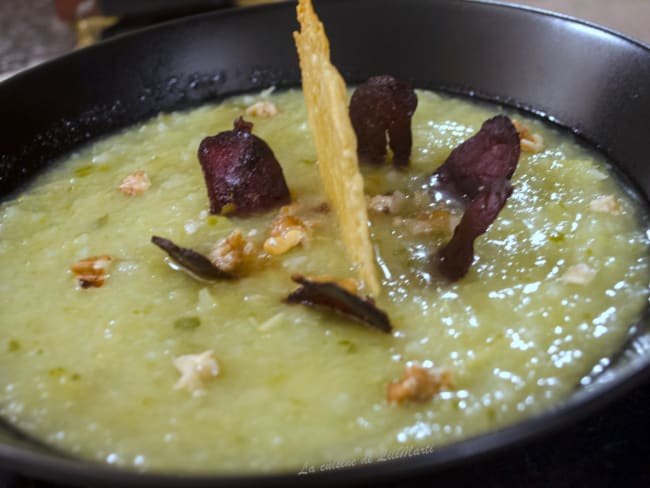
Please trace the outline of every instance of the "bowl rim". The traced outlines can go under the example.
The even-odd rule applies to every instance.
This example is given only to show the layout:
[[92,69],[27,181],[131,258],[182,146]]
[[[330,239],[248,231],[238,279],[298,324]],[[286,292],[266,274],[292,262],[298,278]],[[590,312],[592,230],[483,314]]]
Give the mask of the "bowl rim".
[[[367,465],[359,465],[309,474],[294,470],[269,473],[232,474],[207,473],[169,473],[158,471],[139,472],[134,470],[113,467],[100,462],[71,457],[65,454],[41,452],[0,442],[0,466],[38,478],[77,484],[93,483],[108,486],[140,486],[163,487],[181,486],[203,487],[219,485],[228,486],[292,486],[306,482],[326,486],[336,482],[359,482],[379,478],[383,480],[448,469],[463,463],[475,461],[524,444],[549,434],[600,409],[650,379],[650,353],[635,359],[613,378],[602,382],[597,381],[555,406],[505,427],[436,448],[427,453],[375,461]],[[169,28],[181,24],[189,24],[208,17],[235,17],[248,15],[254,11],[285,8],[296,3],[290,0],[277,3],[255,5],[199,14],[168,21],[131,32],[117,35],[109,39],[19,71],[0,81],[0,91],[6,83],[19,83],[21,78],[30,76],[65,58],[102,49],[106,45]],[[498,9],[508,9],[553,18],[565,23],[585,26],[641,48],[650,55],[650,44],[594,22],[540,8],[493,0],[430,0],[430,3],[463,3]],[[522,107],[528,112],[535,108]]]
[[[281,0],[270,3],[254,5],[250,5],[194,14],[180,18],[168,20],[131,31],[117,34],[109,38],[90,45],[82,47],[55,57],[47,59],[35,65],[31,65],[13,72],[6,78],[0,79],[0,87],[9,81],[35,71],[40,71],[52,63],[59,63],[61,59],[103,48],[103,46],[118,42],[125,38],[144,36],[151,32],[186,23],[191,23],[203,18],[212,17],[247,15],[251,12],[262,11],[267,9],[274,10],[296,4],[296,0]],[[618,38],[650,52],[650,42],[647,43],[637,38],[598,23],[570,15],[542,8],[519,4],[513,2],[497,0],[452,0],[457,3],[474,4],[481,6],[489,6],[493,8],[519,11],[556,19],[573,24],[582,25]],[[450,3],[450,0],[428,0],[432,3]],[[332,3],[338,0],[319,0]]]

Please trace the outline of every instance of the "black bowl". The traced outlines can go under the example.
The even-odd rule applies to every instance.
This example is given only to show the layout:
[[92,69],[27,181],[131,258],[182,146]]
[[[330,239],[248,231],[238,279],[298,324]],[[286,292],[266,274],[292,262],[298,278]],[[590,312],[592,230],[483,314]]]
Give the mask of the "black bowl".
[[[650,49],[641,43],[587,23],[547,13],[505,5],[453,0],[334,0],[316,2],[331,41],[333,60],[350,84],[383,72],[412,81],[416,86],[466,94],[530,111],[569,129],[604,152],[633,183],[646,203],[650,185],[646,133],[650,125]],[[0,83],[1,130],[0,147],[0,198],[16,191],[54,159],[87,141],[164,111],[185,108],[232,94],[275,85],[281,87],[298,85],[299,73],[291,32],[297,28],[293,3],[198,16],[117,38],[38,66]],[[650,377],[650,335],[646,319],[631,327],[630,338],[610,368],[553,409],[512,426],[420,455],[309,476],[309,483],[325,484],[374,480],[448,468],[515,445],[574,422]],[[34,476],[78,484],[133,485],[143,486],[288,485],[307,480],[293,473],[267,476],[197,477],[133,473],[67,457],[22,437],[6,425],[0,447],[0,465]]]

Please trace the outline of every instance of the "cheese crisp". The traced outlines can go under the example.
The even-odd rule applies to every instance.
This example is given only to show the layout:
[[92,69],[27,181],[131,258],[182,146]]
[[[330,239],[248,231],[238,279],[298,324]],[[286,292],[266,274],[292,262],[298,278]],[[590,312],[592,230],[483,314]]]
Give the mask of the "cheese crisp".
[[314,11],[311,0],[300,0],[297,9],[301,32],[293,32],[299,56],[303,90],[309,123],[317,151],[321,178],[327,195],[339,220],[342,237],[345,248],[367,290],[373,295],[379,295],[380,287],[376,274],[374,253],[370,240],[368,219],[362,178],[358,166],[356,137],[348,115],[346,85],[340,74],[330,61],[329,43],[322,24]]

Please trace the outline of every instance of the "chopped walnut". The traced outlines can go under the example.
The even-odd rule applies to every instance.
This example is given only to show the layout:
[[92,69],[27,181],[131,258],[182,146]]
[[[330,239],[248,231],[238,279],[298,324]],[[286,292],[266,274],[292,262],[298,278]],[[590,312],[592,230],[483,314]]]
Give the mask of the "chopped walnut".
[[147,191],[151,187],[151,182],[146,172],[142,171],[137,171],[124,178],[119,187],[119,189],[124,195],[131,196],[135,196],[140,195]]
[[586,285],[590,283],[595,277],[598,271],[594,269],[585,264],[578,264],[569,267],[565,273],[563,274],[561,278],[564,283],[571,284]]
[[79,284],[82,288],[99,287],[103,286],[108,276],[107,272],[114,258],[109,255],[100,255],[82,259],[76,262],[71,266],[71,270],[79,282]]
[[369,210],[379,213],[390,214],[394,215],[400,212],[403,207],[405,202],[405,195],[399,191],[396,191],[389,195],[377,195],[367,198]]
[[307,224],[298,217],[294,215],[281,215],[273,221],[270,231],[270,236],[279,236],[284,234],[288,231],[294,229],[302,229],[307,230]]
[[[294,202],[293,203],[280,207],[279,216],[274,223],[279,222],[282,217],[291,217],[295,218],[294,222],[299,221],[301,226],[305,227],[307,230],[311,230],[316,227],[318,227],[321,223],[319,219],[314,219],[315,214],[319,214],[328,213],[330,210],[329,206],[327,202],[322,202],[315,206],[309,206],[305,207],[304,203]],[[308,219],[304,217],[297,217],[298,213],[311,214],[312,218]]]
[[272,256],[276,256],[284,254],[300,244],[304,239],[306,235],[302,230],[293,229],[280,236],[272,236],[266,239],[263,246],[265,251]]
[[224,271],[232,271],[237,268],[250,261],[256,255],[257,251],[256,246],[245,238],[240,230],[236,229],[231,234],[217,242],[210,251],[208,257],[215,266]]
[[426,368],[416,363],[406,367],[399,381],[392,382],[387,385],[387,399],[390,404],[402,404],[408,401],[423,402],[430,400],[432,397],[441,391],[452,388],[452,384],[450,371],[445,368]]
[[280,215],[274,220],[270,232],[270,236],[265,241],[263,245],[265,251],[272,256],[282,255],[297,246],[308,241],[310,224],[302,220],[293,214],[296,208],[295,204],[282,207],[280,211]]
[[278,114],[278,110],[275,104],[269,101],[258,101],[246,109],[245,114],[251,116],[256,117],[269,118]]
[[395,226],[404,226],[410,234],[414,235],[439,233],[451,235],[459,222],[459,218],[446,210],[440,209],[436,209],[420,214],[414,218],[395,218],[393,222]]
[[431,201],[431,197],[427,191],[420,190],[413,193],[413,199],[414,203],[417,208],[423,208],[429,205]]
[[349,292],[353,294],[358,294],[359,288],[359,284],[357,280],[353,278],[336,278],[332,276],[326,275],[321,276],[313,277],[308,277],[309,281],[320,283],[334,283]]
[[623,212],[620,204],[618,200],[612,195],[607,195],[598,197],[590,202],[589,206],[592,211],[602,213],[608,213],[612,215],[619,215]]
[[292,202],[292,203],[282,206],[279,210],[279,217],[295,216],[300,208],[301,208],[301,205],[297,202]]
[[535,133],[531,133],[529,128],[524,124],[516,119],[513,119],[512,122],[520,137],[521,150],[530,153],[537,153],[542,151],[544,147],[544,138],[539,134]]
[[174,389],[185,389],[190,392],[204,388],[204,382],[212,377],[216,377],[220,371],[216,358],[212,349],[198,354],[191,354],[180,356],[174,359],[173,363],[177,370],[181,373],[181,377],[174,386]]

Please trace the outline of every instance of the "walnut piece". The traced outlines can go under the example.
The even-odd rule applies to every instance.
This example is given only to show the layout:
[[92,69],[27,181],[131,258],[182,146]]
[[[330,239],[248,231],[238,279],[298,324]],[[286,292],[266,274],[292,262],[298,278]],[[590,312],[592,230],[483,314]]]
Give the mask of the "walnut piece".
[[589,206],[592,211],[602,213],[608,213],[612,215],[619,215],[623,212],[620,204],[618,200],[612,195],[604,195],[596,198],[590,202]]
[[512,122],[520,136],[520,140],[521,150],[524,152],[533,153],[537,153],[542,151],[544,147],[544,138],[539,134],[535,133],[531,133],[529,128],[523,123],[517,119],[513,119]]
[[265,251],[272,256],[278,256],[284,254],[301,243],[304,239],[306,235],[303,231],[296,228],[289,230],[285,233],[279,236],[272,236],[266,239],[263,246]]
[[71,270],[79,282],[80,288],[102,287],[109,276],[107,272],[114,259],[111,255],[99,255],[82,259],[76,262],[71,266]]
[[413,193],[413,201],[416,208],[420,209],[428,206],[431,201],[431,198],[428,191],[424,190],[420,190]]
[[408,401],[423,402],[430,400],[432,397],[441,391],[450,389],[453,387],[449,370],[445,368],[426,368],[417,363],[406,367],[399,381],[392,382],[387,385],[387,401],[391,404],[402,404]]
[[395,218],[393,222],[394,226],[404,226],[409,233],[413,235],[430,234],[435,233],[451,235],[458,224],[460,219],[456,216],[452,214],[447,210],[441,209],[435,209],[420,214],[414,218]]
[[257,252],[256,246],[251,242],[245,239],[242,233],[239,229],[235,229],[231,234],[217,242],[210,251],[208,257],[213,264],[224,271],[232,271],[253,259]]
[[278,114],[278,110],[275,104],[269,101],[259,101],[248,107],[245,111],[246,115],[255,117],[268,118],[272,117]]
[[269,233],[270,235],[265,241],[263,245],[264,250],[271,256],[277,256],[285,253],[297,246],[308,241],[309,235],[308,233],[310,225],[293,214],[295,210],[295,204],[281,207],[280,214],[273,222]]
[[151,187],[151,182],[147,173],[143,171],[137,171],[124,178],[119,186],[119,190],[125,195],[130,196],[134,196],[141,195],[147,191]]
[[405,202],[405,195],[399,191],[396,191],[389,195],[377,195],[367,198],[368,202],[368,209],[377,213],[381,213],[395,215],[400,212],[403,207]]
[[580,264],[570,266],[561,278],[564,283],[571,284],[586,285],[590,283],[595,277],[598,271],[594,269],[585,264]]
[[173,363],[177,370],[181,373],[181,377],[174,386],[174,389],[185,389],[190,392],[204,388],[204,382],[212,377],[216,377],[220,371],[216,358],[212,350],[208,350],[201,353],[180,356],[174,359]]

